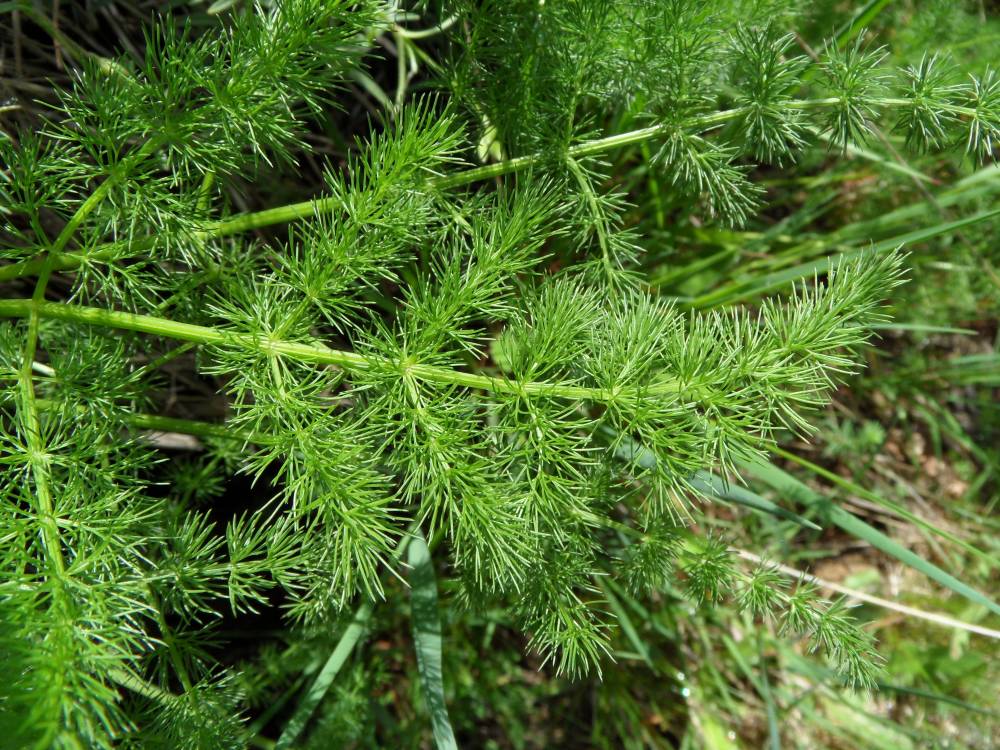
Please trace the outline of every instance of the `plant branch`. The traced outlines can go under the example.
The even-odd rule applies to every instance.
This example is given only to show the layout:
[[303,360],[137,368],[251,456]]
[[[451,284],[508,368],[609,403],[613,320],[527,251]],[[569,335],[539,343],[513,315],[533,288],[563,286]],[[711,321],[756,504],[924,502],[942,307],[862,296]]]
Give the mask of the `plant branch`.
[[[336,366],[348,371],[363,371],[388,366],[399,370],[400,377],[408,376],[426,382],[458,386],[495,393],[522,394],[609,403],[640,395],[631,389],[607,389],[545,381],[520,382],[500,377],[458,371],[450,368],[405,361],[395,362],[350,351],[333,349],[321,344],[306,344],[256,336],[136,314],[68,304],[21,299],[0,300],[0,317],[17,318],[47,318],[145,333],[202,344],[236,346],[270,355],[286,356],[300,361]],[[643,391],[643,395],[691,393],[692,389],[675,379],[663,379]]]
[[[343,206],[335,197],[323,197],[254,212],[238,214],[226,219],[207,224],[204,229],[194,234],[194,239],[200,241],[224,237],[335,212]],[[659,124],[623,133],[587,141],[568,147],[563,158],[575,159],[601,154],[631,145],[639,144],[667,134],[682,127],[703,131],[723,125],[746,113],[748,107],[739,107],[728,110],[694,117],[682,123]],[[551,153],[535,153],[460,171],[450,175],[439,175],[427,179],[428,189],[447,190],[527,170],[554,159]],[[101,261],[112,257],[124,243],[106,243],[84,253],[63,253],[61,247],[55,249],[54,271],[73,270],[86,262]],[[33,258],[0,267],[0,282],[37,274],[41,269],[43,259]],[[839,98],[794,101],[788,105],[800,109],[821,108],[840,104]],[[126,245],[138,251],[152,246],[152,237]],[[905,100],[886,99],[886,104]]]
[[[121,419],[132,427],[159,433],[178,433],[200,437],[207,437],[240,440],[246,442],[257,442],[259,437],[254,434],[235,430],[225,424],[169,417],[146,413],[134,412],[125,412]],[[36,405],[40,412],[58,408],[58,403],[47,399],[36,399]],[[77,406],[77,411],[81,414],[86,411],[86,406]]]
[[[32,367],[36,352],[41,317],[40,306],[47,304],[44,300],[47,284],[58,262],[58,258],[79,227],[107,195],[112,187],[122,178],[124,171],[118,171],[110,176],[80,205],[54,241],[49,252],[42,257],[39,274],[31,300],[24,300],[31,305],[27,315],[28,330],[22,357],[19,385],[21,404],[18,413],[24,432],[37,495],[38,511],[42,522],[47,558],[59,577],[66,571],[59,539],[58,526],[55,520],[49,477],[48,460],[42,435],[34,388]],[[150,139],[134,156],[134,161],[141,161],[155,151],[159,144],[158,139]]]
[[595,192],[583,169],[576,160],[569,156],[567,164],[586,200],[600,248],[602,253],[602,263],[608,279],[612,280],[614,276],[609,245],[608,229],[605,216],[600,209]]
[[41,316],[37,310],[37,304],[43,300],[46,287],[52,271],[52,256],[48,256],[38,278],[32,299],[27,301],[32,306],[28,314],[28,331],[23,351],[19,381],[20,404],[17,413],[26,443],[28,463],[31,467],[37,505],[37,512],[41,522],[46,559],[58,578],[66,573],[50,487],[49,462],[41,432],[41,426],[34,388],[32,367],[37,346]]

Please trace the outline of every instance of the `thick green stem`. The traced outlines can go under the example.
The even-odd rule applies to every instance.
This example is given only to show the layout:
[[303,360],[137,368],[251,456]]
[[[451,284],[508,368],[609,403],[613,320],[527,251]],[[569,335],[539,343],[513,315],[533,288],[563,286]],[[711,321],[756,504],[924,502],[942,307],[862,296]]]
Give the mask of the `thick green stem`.
[[[43,265],[31,300],[32,310],[28,316],[28,331],[22,354],[21,368],[19,372],[18,394],[20,399],[16,413],[25,442],[26,454],[34,485],[33,510],[38,519],[44,562],[44,573],[51,585],[53,609],[59,613],[61,629],[64,635],[73,624],[73,617],[66,592],[66,566],[52,492],[49,456],[43,435],[34,385],[32,368],[37,346],[41,318],[35,306],[42,301],[52,270],[51,254]],[[54,722],[36,747],[48,747],[56,730]],[[61,691],[65,680],[65,669],[60,669],[55,676],[55,689]]]
[[231,439],[252,440],[253,436],[240,433],[222,424],[175,418],[143,413],[132,413],[125,416],[125,421],[134,427],[155,432],[172,432],[191,435],[199,437],[211,437]]
[[132,673],[121,669],[113,669],[108,672],[108,677],[118,685],[148,699],[168,705],[179,700],[179,697],[157,686],[143,680]]
[[[0,300],[0,318],[47,318],[145,333],[202,344],[242,347],[270,355],[285,356],[302,361],[335,366],[350,371],[362,371],[387,367],[398,370],[401,377],[408,376],[422,381],[463,387],[495,393],[532,395],[607,403],[641,395],[637,391],[608,389],[545,381],[521,382],[504,378],[465,372],[444,367],[406,362],[395,362],[350,351],[333,349],[320,344],[306,344],[219,330],[215,328],[178,322],[167,319],[88,307],[26,299]],[[642,391],[644,395],[673,394],[692,390],[676,379],[662,379]]]

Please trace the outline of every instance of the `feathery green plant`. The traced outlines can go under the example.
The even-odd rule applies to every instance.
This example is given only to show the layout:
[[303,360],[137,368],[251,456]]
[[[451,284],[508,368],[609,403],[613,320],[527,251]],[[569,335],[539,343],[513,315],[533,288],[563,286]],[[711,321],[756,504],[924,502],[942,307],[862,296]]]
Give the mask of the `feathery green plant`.
[[[674,205],[724,223],[741,224],[765,201],[749,160],[788,165],[818,127],[840,148],[863,141],[884,109],[918,149],[960,145],[976,158],[990,157],[1000,133],[1000,81],[993,73],[958,83],[938,56],[894,77],[864,41],[824,51],[811,84],[788,36],[751,24],[726,34],[727,17],[695,2],[448,3],[440,94],[387,111],[344,163],[327,165],[325,191],[310,201],[245,213],[227,211],[227,187],[293,164],[308,144],[308,117],[336,104],[344,77],[357,73],[373,37],[399,27],[378,2],[287,0],[236,12],[205,33],[156,22],[147,36],[143,60],[88,61],[41,130],[0,138],[3,280],[11,293],[0,302],[0,375],[8,384],[2,405],[0,652],[10,679],[0,695],[3,734],[26,747],[243,747],[250,739],[238,680],[212,655],[212,625],[223,611],[254,612],[282,590],[289,622],[305,628],[329,627],[351,602],[378,600],[414,523],[449,561],[466,603],[505,602],[544,659],[569,676],[602,669],[615,620],[601,591],[605,579],[639,591],[677,578],[695,604],[731,598],[739,609],[825,651],[853,684],[871,687],[880,662],[870,637],[805,583],[790,588],[766,565],[748,574],[736,567],[724,540],[698,534],[699,472],[760,457],[781,430],[809,432],[808,412],[824,404],[881,318],[880,301],[902,278],[899,253],[867,253],[779,300],[688,315],[656,296],[642,276],[642,239],[628,227],[628,197],[608,188],[615,149],[648,142],[675,189]],[[204,438],[215,460],[277,482],[274,502],[216,528],[191,488],[157,497],[147,485],[159,455],[146,430],[188,433]],[[158,368],[195,348],[198,373],[222,385],[230,413],[225,425],[160,415]],[[493,138],[503,160],[471,166],[476,138]],[[260,242],[246,232],[288,223],[284,241]]]

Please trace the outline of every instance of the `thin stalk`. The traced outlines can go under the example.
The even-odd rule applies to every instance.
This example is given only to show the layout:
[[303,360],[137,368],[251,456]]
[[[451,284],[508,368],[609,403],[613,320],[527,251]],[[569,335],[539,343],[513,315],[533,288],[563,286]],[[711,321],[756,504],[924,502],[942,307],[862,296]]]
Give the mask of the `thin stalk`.
[[[41,430],[40,411],[34,389],[33,367],[38,344],[41,316],[39,306],[45,304],[44,298],[49,280],[56,267],[58,258],[79,227],[104,199],[124,172],[119,172],[108,177],[76,210],[41,261],[41,266],[31,300],[26,300],[32,306],[27,316],[28,330],[23,350],[19,382],[20,407],[17,412],[25,437],[28,458],[35,487],[35,495],[47,562],[61,582],[67,568],[63,555],[50,484],[49,459]],[[135,154],[134,161],[142,161],[157,148],[160,142],[152,138]],[[61,593],[61,584],[56,588]]]
[[[396,369],[401,377],[408,376],[422,381],[512,395],[533,395],[608,403],[639,396],[639,392],[633,389],[608,389],[545,381],[520,382],[500,377],[458,371],[450,368],[389,359],[330,348],[321,344],[307,344],[221,330],[214,328],[124,312],[30,299],[0,300],[0,318],[47,318],[145,333],[202,344],[236,346],[270,355],[286,356],[301,361],[335,366],[348,371],[362,371],[386,368]],[[686,394],[692,397],[696,396],[696,389],[676,379],[664,379],[642,391],[642,395]]]
[[132,373],[133,377],[137,380],[142,380],[145,376],[190,350],[194,345],[191,341],[177,346],[139,368]]
[[452,26],[460,19],[457,14],[446,19],[437,26],[425,29],[408,29],[397,24],[393,24],[392,29],[393,33],[399,35],[408,40],[419,40],[433,37],[445,31]]
[[119,183],[127,171],[125,165],[141,162],[159,148],[160,143],[159,139],[153,138],[146,142],[131,158],[126,160],[122,167],[107,177],[87,198],[79,207],[64,227],[51,247],[51,251],[58,255],[62,252],[79,227],[100,203],[106,198],[112,187]]
[[198,437],[207,437],[240,440],[245,442],[254,441],[254,435],[237,431],[223,424],[168,417],[144,413],[127,413],[124,417],[124,421],[133,427],[154,432],[187,434]]
[[[263,442],[263,437],[257,434],[237,430],[223,424],[169,417],[139,412],[126,412],[120,417],[125,423],[135,428],[164,433],[178,433],[201,437],[207,437],[238,440],[245,442]],[[36,398],[35,405],[40,412],[60,409],[59,402],[42,398]],[[79,404],[76,408],[76,413],[82,416],[87,413],[87,407]],[[0,398],[0,404],[4,399]]]
[[[3,3],[9,7],[13,5],[13,13],[16,19],[18,13],[24,13],[34,24],[38,26],[50,36],[55,44],[79,62],[89,59],[93,60],[104,66],[115,65],[112,61],[90,52],[62,33],[50,18],[33,6],[30,0],[22,0],[21,2]],[[20,31],[16,26],[14,30],[15,39],[19,39]],[[20,66],[16,66],[15,70],[20,70]]]
[[804,580],[852,599],[918,618],[937,625],[956,629],[993,639],[1000,639],[1000,631],[975,624],[959,620],[943,614],[922,610],[878,597],[826,580],[789,566],[774,563],[748,551],[733,548],[733,552],[744,559],[759,565],[766,564],[773,567],[783,574],[799,581]]
[[172,630],[167,621],[162,608],[153,588],[147,580],[146,589],[154,605],[155,618],[159,627],[162,640],[169,655],[170,661],[185,691],[190,693],[193,689],[193,683],[184,662],[176,648]]
[[599,207],[597,197],[589,180],[577,161],[568,157],[567,164],[586,200],[602,254],[602,263],[609,282],[614,280],[614,271],[610,254],[608,231],[605,216]]

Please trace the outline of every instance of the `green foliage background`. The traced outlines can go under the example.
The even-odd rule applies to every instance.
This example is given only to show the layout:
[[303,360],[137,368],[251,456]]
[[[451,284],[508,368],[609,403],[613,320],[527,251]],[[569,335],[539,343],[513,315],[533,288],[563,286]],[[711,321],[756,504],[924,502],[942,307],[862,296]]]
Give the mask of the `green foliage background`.
[[206,3],[0,3],[4,31],[1,121],[0,412],[0,662],[11,679],[0,689],[0,729],[13,747],[955,747],[987,747],[997,739],[997,476],[998,144],[1000,133],[1000,23],[987,3],[869,1],[864,4],[680,0],[378,3],[341,0]]

